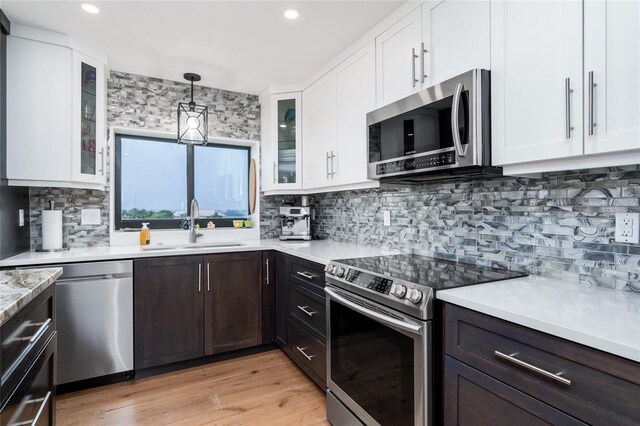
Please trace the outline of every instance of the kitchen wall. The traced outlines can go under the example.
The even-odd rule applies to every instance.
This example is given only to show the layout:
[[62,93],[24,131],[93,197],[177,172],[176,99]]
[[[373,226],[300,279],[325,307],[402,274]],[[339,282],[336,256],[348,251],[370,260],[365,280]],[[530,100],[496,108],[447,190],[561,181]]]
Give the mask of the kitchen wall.
[[[379,189],[317,194],[312,197],[316,207],[315,236],[369,246],[375,246],[495,267],[522,270],[532,273],[600,286],[640,291],[640,245],[614,242],[614,213],[619,212],[640,212],[640,166],[631,166],[544,174],[541,179],[507,177],[496,179],[427,184],[407,187],[387,186]],[[263,197],[260,204],[263,217],[276,217],[282,197]],[[279,235],[279,221],[267,220],[260,229],[264,238]],[[383,210],[391,211],[391,227],[383,227]]]
[[[138,75],[112,71],[108,80],[107,99],[107,119],[109,127],[126,127],[151,130],[176,132],[177,102],[188,100],[190,95],[190,85],[185,82],[177,82]],[[41,210],[48,207],[50,200],[54,200],[57,208],[63,208],[63,236],[65,243],[71,247],[109,246],[109,192],[86,190],[54,188],[30,188],[30,199],[31,248],[35,248],[41,245]],[[194,90],[194,101],[209,106],[209,135],[214,136],[255,140],[260,139],[260,106],[258,96],[212,88],[196,86]],[[82,208],[97,208],[101,210],[102,226],[80,226],[80,212]]]

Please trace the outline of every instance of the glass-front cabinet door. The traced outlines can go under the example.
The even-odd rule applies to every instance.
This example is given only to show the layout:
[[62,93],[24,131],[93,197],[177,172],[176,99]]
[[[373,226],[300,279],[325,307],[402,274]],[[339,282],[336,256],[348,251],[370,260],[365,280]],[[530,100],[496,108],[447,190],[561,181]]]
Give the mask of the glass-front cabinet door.
[[106,183],[106,169],[107,165],[106,150],[105,90],[104,65],[100,62],[78,52],[74,51],[73,60],[73,136],[73,170],[74,180],[78,182]]
[[301,97],[300,93],[283,94],[273,95],[271,105],[271,123],[270,164],[265,164],[264,167],[270,167],[270,176],[271,181],[269,186],[275,190],[292,189],[302,189],[301,156],[301,128],[300,123]]

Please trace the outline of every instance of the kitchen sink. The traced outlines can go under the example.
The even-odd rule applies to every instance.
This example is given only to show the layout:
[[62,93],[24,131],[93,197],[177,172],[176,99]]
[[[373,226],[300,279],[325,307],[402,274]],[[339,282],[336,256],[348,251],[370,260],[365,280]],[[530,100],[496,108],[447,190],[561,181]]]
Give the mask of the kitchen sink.
[[243,246],[246,244],[239,242],[219,242],[215,243],[201,243],[170,245],[163,245],[145,246],[141,249],[144,251],[156,251],[179,250],[192,250],[208,248],[215,248],[236,247]]

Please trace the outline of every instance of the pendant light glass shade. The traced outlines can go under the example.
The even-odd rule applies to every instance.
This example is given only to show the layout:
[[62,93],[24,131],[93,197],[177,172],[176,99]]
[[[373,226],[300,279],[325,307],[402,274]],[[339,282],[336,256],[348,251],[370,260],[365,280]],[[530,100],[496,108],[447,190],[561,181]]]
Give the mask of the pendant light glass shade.
[[177,139],[178,143],[182,143],[196,145],[206,145],[208,132],[208,107],[195,104],[193,100],[193,85],[194,81],[200,81],[200,76],[192,73],[183,74],[185,79],[191,82],[191,102],[180,102],[178,105],[178,126]]

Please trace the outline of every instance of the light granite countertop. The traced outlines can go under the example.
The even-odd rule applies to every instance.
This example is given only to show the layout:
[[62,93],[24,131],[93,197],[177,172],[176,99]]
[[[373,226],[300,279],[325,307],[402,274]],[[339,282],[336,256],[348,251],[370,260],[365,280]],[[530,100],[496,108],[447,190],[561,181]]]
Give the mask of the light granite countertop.
[[618,290],[562,281],[536,276],[527,277],[441,291],[435,294],[438,299],[479,312],[524,326],[632,360],[640,362],[640,293]]
[[263,240],[250,240],[240,241],[241,246],[213,247],[204,247],[209,243],[201,243],[202,248],[173,248],[154,251],[150,250],[144,250],[140,245],[81,248],[75,248],[61,252],[44,253],[32,251],[22,253],[0,261],[0,267],[19,267],[52,264],[109,260],[188,255],[195,255],[263,250],[274,250],[302,258],[325,265],[331,260],[392,254],[399,252],[377,247],[368,247],[328,240],[304,241],[281,241],[277,239],[265,239]]
[[56,279],[62,275],[62,268],[49,268],[47,269],[27,269],[11,271],[0,271],[0,326],[27,304],[55,282]]

